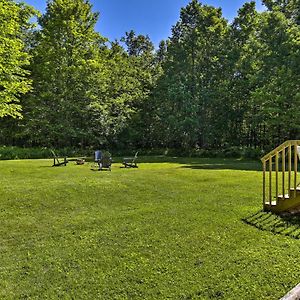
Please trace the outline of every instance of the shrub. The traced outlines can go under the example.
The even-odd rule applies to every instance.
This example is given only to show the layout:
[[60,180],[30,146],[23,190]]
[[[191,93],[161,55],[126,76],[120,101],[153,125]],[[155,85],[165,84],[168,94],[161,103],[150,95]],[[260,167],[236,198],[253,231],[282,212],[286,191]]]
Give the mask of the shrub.
[[24,148],[9,146],[1,146],[0,149],[0,159],[3,160],[24,159],[29,159],[46,158],[50,157],[51,154],[49,149],[45,148]]
[[[233,146],[233,147],[214,149],[208,149],[196,148],[188,150],[186,149],[167,148],[144,149],[137,149],[115,150],[110,151],[113,157],[132,156],[134,155],[136,151],[139,151],[139,156],[158,156],[181,157],[218,158],[234,158],[257,159],[261,157],[263,153],[261,149],[248,147],[239,147]],[[25,148],[10,146],[0,146],[0,160],[27,159],[35,159],[52,158],[51,148]],[[86,149],[65,148],[61,149],[55,149],[57,156],[80,157],[84,156],[87,157],[93,157],[95,149]],[[102,149],[100,150],[104,151],[107,149]]]
[[243,149],[243,157],[249,159],[259,159],[263,156],[263,152],[262,149],[258,148],[254,148],[248,147]]
[[[0,149],[0,160],[4,160],[25,159],[39,159],[52,158],[53,156],[51,152],[51,149],[47,148],[24,148],[12,146],[1,146]],[[63,148],[65,149],[55,150],[56,155],[61,156],[67,156],[69,157],[93,155],[93,151],[87,149],[83,151],[81,150],[69,148]]]
[[234,146],[232,147],[227,148],[222,151],[224,155],[224,157],[229,158],[241,158],[242,156],[242,149],[239,147]]

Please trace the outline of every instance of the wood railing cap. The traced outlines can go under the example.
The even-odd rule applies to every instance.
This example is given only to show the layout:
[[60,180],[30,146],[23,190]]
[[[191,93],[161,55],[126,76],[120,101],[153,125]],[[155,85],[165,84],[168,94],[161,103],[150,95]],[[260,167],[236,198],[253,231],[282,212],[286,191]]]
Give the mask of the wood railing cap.
[[291,145],[294,145],[299,146],[300,144],[300,140],[289,140],[287,141],[286,141],[267,154],[262,157],[261,160],[263,162],[264,162],[276,155],[276,153],[280,152],[281,151],[287,147]]

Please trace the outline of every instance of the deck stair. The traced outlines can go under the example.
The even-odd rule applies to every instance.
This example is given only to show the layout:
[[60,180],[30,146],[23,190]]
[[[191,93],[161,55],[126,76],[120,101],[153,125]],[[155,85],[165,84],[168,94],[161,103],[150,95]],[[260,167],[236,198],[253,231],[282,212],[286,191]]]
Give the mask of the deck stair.
[[300,206],[300,184],[297,183],[298,173],[298,160],[300,157],[300,140],[290,140],[285,142],[267,154],[261,159],[263,166],[263,207],[265,211],[270,211],[277,213],[286,212]]

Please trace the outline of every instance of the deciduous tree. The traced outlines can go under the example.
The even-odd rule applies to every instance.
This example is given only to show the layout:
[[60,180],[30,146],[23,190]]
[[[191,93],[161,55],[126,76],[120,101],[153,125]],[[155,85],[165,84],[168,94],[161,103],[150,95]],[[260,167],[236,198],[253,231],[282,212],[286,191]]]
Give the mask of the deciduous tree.
[[21,118],[22,103],[20,103],[21,96],[27,93],[31,88],[31,81],[28,77],[29,73],[28,68],[30,56],[25,50],[25,38],[26,32],[31,26],[29,20],[34,13],[33,8],[23,4],[17,4],[11,0],[1,0],[0,3],[0,117],[9,116],[16,118]]

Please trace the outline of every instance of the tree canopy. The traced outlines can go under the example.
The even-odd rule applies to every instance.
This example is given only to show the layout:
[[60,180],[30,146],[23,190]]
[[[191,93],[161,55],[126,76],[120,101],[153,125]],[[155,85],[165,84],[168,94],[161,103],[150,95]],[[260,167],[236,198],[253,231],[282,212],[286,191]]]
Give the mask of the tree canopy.
[[23,4],[17,4],[11,0],[1,0],[0,3],[0,81],[0,117],[8,116],[22,118],[21,111],[22,107],[20,103],[21,96],[27,93],[31,87],[31,81],[28,77],[29,73],[28,68],[30,57],[26,50],[25,35],[27,34],[24,32],[30,28],[29,19],[34,14],[34,10],[30,7]]
[[[179,20],[172,28],[171,36],[167,40],[163,40],[156,49],[148,36],[129,31],[119,40],[109,41],[94,29],[99,17],[88,0],[51,0],[47,2],[46,12],[38,17],[38,26],[34,31],[29,21],[35,11],[28,6],[9,0],[1,0],[0,6],[0,123],[1,143],[24,146],[86,147],[96,145],[105,145],[111,147],[142,147],[149,148],[168,147],[184,149],[238,146],[269,147],[285,139],[299,139],[298,109],[300,98],[300,75],[299,70],[300,36],[299,1],[263,0],[268,10],[258,13],[254,1],[245,3],[239,10],[234,20],[230,23],[223,17],[221,9],[206,5],[196,0],[191,0],[189,4],[181,9]],[[15,121],[11,118],[23,118]]]

